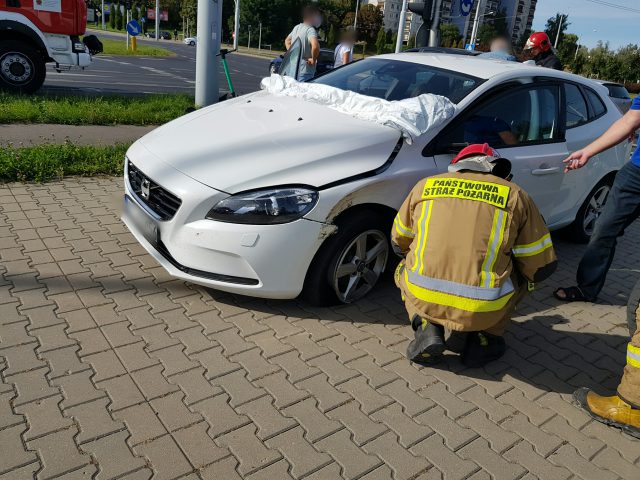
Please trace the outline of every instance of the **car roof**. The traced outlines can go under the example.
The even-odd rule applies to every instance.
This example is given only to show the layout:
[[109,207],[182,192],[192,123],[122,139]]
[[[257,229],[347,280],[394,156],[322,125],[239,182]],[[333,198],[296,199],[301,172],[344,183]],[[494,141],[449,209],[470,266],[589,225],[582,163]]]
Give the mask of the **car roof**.
[[391,60],[406,61],[435,67],[487,80],[496,77],[510,77],[514,78],[531,76],[544,77],[550,77],[589,84],[591,83],[589,79],[567,72],[546,68],[534,65],[528,65],[513,61],[508,61],[454,54],[415,52],[405,52],[398,54],[388,54],[370,58],[382,58]]
[[620,83],[606,80],[594,79],[591,80],[594,81],[600,84],[605,85],[613,85],[617,86],[624,87],[624,85]]
[[443,53],[460,55],[469,56],[476,56],[482,53],[478,51],[472,50],[468,50],[459,48],[445,47],[419,47],[410,49],[404,51],[404,53],[413,53],[417,52],[424,53]]

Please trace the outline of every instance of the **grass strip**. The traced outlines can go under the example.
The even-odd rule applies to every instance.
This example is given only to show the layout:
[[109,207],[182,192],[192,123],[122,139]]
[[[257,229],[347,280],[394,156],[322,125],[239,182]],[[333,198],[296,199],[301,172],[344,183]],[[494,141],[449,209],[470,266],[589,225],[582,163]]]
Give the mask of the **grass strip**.
[[174,52],[164,48],[149,45],[138,42],[136,51],[132,51],[131,47],[127,49],[125,37],[121,40],[102,38],[101,41],[103,45],[103,50],[102,54],[107,55],[130,56],[142,56],[165,57],[177,56]]
[[0,181],[7,182],[19,181],[24,182],[30,181],[37,182],[43,182],[61,178],[68,175],[89,176],[102,174],[109,175],[117,175],[123,172],[124,158],[128,145],[120,144],[109,146],[80,146],[69,143],[57,145],[43,145],[24,147],[3,146],[0,150]]
[[182,94],[162,94],[139,97],[106,96],[102,97],[64,96],[16,95],[0,93],[0,124],[17,123],[50,123],[74,125],[113,125],[117,124],[138,125],[156,125],[165,123],[184,114],[185,109],[194,105],[194,97]]

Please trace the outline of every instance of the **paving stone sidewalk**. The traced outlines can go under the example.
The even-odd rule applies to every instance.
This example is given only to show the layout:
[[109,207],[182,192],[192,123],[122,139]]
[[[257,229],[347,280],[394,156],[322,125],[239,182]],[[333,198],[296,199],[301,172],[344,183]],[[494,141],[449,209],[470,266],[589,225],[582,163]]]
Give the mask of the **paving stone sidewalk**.
[[411,366],[403,356],[411,333],[395,287],[387,282],[358,304],[319,310],[299,301],[267,301],[233,296],[183,283],[169,277],[137,243],[119,220],[122,179],[88,178],[45,184],[9,184],[0,188],[0,479],[149,479],[386,479],[640,479],[640,442],[593,421],[569,403],[574,388],[591,385],[601,391],[614,390],[621,373],[628,334],[625,323],[625,300],[640,271],[640,227],[635,223],[622,240],[601,305],[559,304],[550,297],[553,286],[571,284],[575,267],[583,248],[556,239],[562,266],[552,280],[523,304],[507,339],[511,348],[505,358],[483,369],[466,369],[452,356],[439,369]]

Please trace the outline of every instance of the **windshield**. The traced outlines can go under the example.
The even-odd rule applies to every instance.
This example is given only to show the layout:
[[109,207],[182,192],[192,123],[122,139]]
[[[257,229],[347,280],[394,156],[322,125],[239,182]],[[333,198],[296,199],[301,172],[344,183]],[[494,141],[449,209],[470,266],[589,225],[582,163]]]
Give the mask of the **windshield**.
[[379,58],[371,58],[350,64],[319,77],[311,82],[331,86],[369,96],[391,101],[405,99],[428,93],[444,96],[450,99],[454,103],[458,103],[483,81],[481,79],[451,71],[417,63]]

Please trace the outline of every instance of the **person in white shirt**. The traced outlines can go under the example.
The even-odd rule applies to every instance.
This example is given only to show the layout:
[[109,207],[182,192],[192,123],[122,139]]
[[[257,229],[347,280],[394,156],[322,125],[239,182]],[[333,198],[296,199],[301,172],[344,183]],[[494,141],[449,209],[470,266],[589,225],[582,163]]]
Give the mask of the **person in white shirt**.
[[356,38],[354,30],[347,30],[342,33],[340,41],[334,52],[334,69],[349,63],[353,61],[353,50]]

